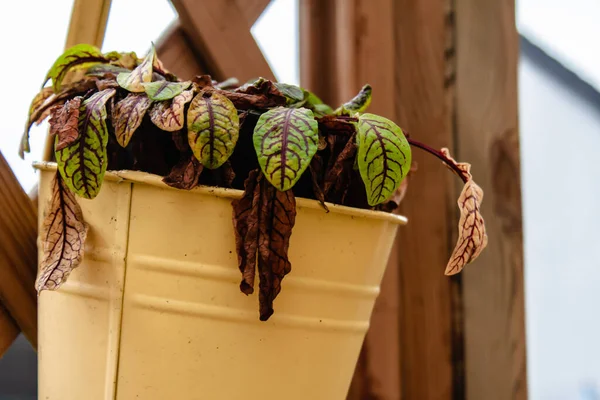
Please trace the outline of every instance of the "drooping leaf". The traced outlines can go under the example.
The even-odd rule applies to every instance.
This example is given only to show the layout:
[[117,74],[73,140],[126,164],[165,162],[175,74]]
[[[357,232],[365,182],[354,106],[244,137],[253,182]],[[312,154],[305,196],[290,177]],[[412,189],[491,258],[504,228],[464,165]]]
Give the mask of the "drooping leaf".
[[340,115],[353,115],[356,113],[361,113],[365,111],[369,106],[371,102],[372,96],[372,90],[371,86],[367,84],[363,86],[359,93],[352,99],[349,102],[345,103],[335,111],[335,114]]
[[290,238],[296,215],[295,200],[292,190],[279,191],[270,185],[259,170],[254,170],[249,175],[246,181],[244,194],[241,199],[232,201],[234,211],[233,219],[239,265],[243,277],[240,286],[241,291],[247,295],[253,292],[257,262],[260,279],[259,288],[260,320],[265,321],[273,314],[273,302],[281,290],[281,282],[283,278],[291,269],[291,264],[288,258],[288,251]]
[[42,87],[51,79],[53,88],[55,93],[58,93],[61,88],[62,82],[68,71],[77,66],[97,62],[108,62],[99,49],[94,46],[86,44],[78,44],[66,50],[55,62],[48,72],[44,81]]
[[58,168],[64,182],[70,190],[81,197],[90,199],[95,197],[99,192],[107,165],[107,159],[106,148],[108,140],[108,132],[106,124],[106,102],[116,93],[115,88],[96,93],[81,103],[78,123],[79,137],[70,145],[55,152]]
[[54,94],[54,89],[51,87],[48,87],[44,88],[35,96],[30,105],[28,116],[29,119],[33,113],[43,105],[46,100],[47,99]]
[[189,143],[196,158],[206,167],[210,169],[215,169],[222,165],[232,154],[239,136],[239,120],[236,108],[231,101],[224,96],[214,92],[204,92],[199,94],[192,100],[187,114],[188,136]]
[[142,83],[146,93],[151,100],[156,101],[162,101],[171,99],[180,94],[191,85],[191,81],[181,82],[177,82],[159,81],[157,82],[152,82]]
[[238,259],[238,266],[242,274],[242,280],[240,284],[240,290],[247,295],[253,293],[256,268],[258,243],[258,218],[260,202],[260,193],[262,174],[257,170],[253,170],[249,175],[245,182],[245,190],[243,196],[239,199],[232,201],[233,211],[233,221],[236,244],[236,248]]
[[245,110],[251,108],[269,108],[279,106],[284,106],[287,102],[287,100],[283,93],[278,89],[272,81],[261,78],[251,84],[247,84],[226,94],[239,110]]
[[203,169],[202,165],[193,155],[182,160],[174,166],[168,176],[164,177],[163,182],[172,187],[179,189],[188,190],[192,189],[198,185],[198,182]]
[[40,234],[43,245],[43,253],[39,271],[36,281],[36,289],[38,293],[44,290],[56,290],[65,282],[72,270],[80,264],[84,253],[84,244],[86,239],[88,228],[83,219],[82,212],[74,194],[66,188],[58,172],[52,183],[52,194],[50,202],[47,207]]
[[328,206],[325,203],[325,197],[324,192],[322,188],[322,181],[321,176],[323,168],[323,161],[317,152],[313,157],[309,166],[309,170],[311,177],[312,186],[314,195],[321,205],[326,212],[329,212]]
[[359,118],[357,135],[358,151],[357,155],[360,174],[364,182],[369,205],[374,206],[387,200],[399,186],[411,167],[411,152],[410,147],[401,129],[394,123],[386,118],[371,114],[362,114]]
[[70,145],[79,137],[78,124],[81,103],[82,97],[78,96],[68,101],[62,106],[58,106],[55,110],[49,122],[50,128],[49,135],[57,135],[55,150],[61,150]]
[[456,162],[450,155],[449,150],[444,148],[441,151],[457,168],[463,172],[466,181],[457,202],[461,214],[458,226],[458,239],[445,271],[445,275],[453,275],[461,271],[465,265],[475,260],[487,245],[488,240],[484,220],[481,214],[480,209],[483,198],[483,190],[473,181],[471,171],[470,173],[471,165],[467,163]]
[[293,187],[310,163],[313,156],[317,152],[318,140],[318,124],[314,119],[313,113],[309,110],[304,108],[294,109],[278,107],[261,115],[254,130],[253,140],[259,163],[267,179],[280,191],[285,191]]
[[[29,140],[29,134],[31,127],[34,123],[39,124],[49,115],[52,108],[63,103],[68,98],[85,93],[89,90],[94,88],[96,82],[85,80],[65,85],[57,95],[53,93],[43,100],[41,104],[33,104],[30,108],[31,113],[27,121],[24,132],[20,141],[19,154],[20,158],[24,158],[24,153],[30,151]],[[47,89],[53,91],[52,87]],[[42,92],[47,91],[44,88]],[[41,95],[42,98],[45,94]]]
[[303,90],[299,87],[294,85],[284,83],[280,83],[276,82],[274,84],[277,89],[287,98],[287,105],[305,101],[304,100],[304,94]]
[[151,81],[153,71],[152,67],[156,56],[154,46],[152,46],[151,50],[145,58],[133,71],[120,73],[117,77],[117,81],[121,87],[131,92],[140,93],[145,91],[144,87],[142,83]]
[[288,258],[289,243],[296,216],[296,202],[292,190],[280,191],[263,181],[261,191],[261,201],[258,222],[259,231],[258,250],[258,268],[260,279],[259,286],[260,320],[265,321],[274,313],[273,303],[281,289],[281,282],[285,275],[291,271],[291,264]]
[[347,141],[342,151],[336,154],[332,148],[332,158],[333,162],[331,168],[329,168],[325,176],[324,187],[325,197],[329,194],[332,189],[343,195],[343,192],[347,191],[350,181],[350,175],[352,172],[352,166],[356,157],[357,147],[354,139],[355,135],[352,135]]
[[118,102],[112,110],[112,119],[117,141],[122,147],[126,147],[134,133],[142,122],[143,118],[150,106],[152,102],[145,94],[130,93],[122,100]]
[[171,100],[163,101],[154,103],[150,111],[150,117],[152,122],[159,128],[165,131],[172,132],[182,129],[184,125],[184,111],[185,105],[193,99],[193,90],[187,90],[176,96]]

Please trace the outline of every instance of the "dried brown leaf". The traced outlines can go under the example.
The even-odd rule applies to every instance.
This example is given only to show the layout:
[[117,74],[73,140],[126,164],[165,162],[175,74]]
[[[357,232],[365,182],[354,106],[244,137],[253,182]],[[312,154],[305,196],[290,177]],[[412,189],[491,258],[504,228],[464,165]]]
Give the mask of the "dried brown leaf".
[[253,170],[249,175],[245,182],[245,190],[242,198],[232,201],[233,211],[233,222],[236,241],[236,246],[239,268],[242,273],[242,280],[240,284],[240,290],[247,295],[253,293],[256,267],[256,259],[258,244],[258,216],[259,210],[261,181],[265,181],[259,170]]
[[179,130],[184,127],[184,113],[185,105],[193,99],[193,90],[189,89],[176,96],[171,100],[156,102],[150,111],[150,116],[151,120],[156,126],[162,130],[171,132]]
[[292,189],[284,192],[278,190],[265,179],[261,183],[261,200],[258,225],[259,225],[258,250],[258,267],[260,278],[259,286],[260,320],[267,321],[274,312],[273,303],[281,289],[281,282],[285,275],[291,271],[291,264],[288,258],[289,243],[296,216],[296,203]]
[[84,249],[88,228],[83,219],[82,212],[74,194],[63,184],[59,174],[56,175],[52,185],[52,197],[46,213],[40,233],[43,244],[43,255],[36,283],[37,291],[58,289],[66,280],[71,271],[79,265],[83,257]]
[[316,198],[327,213],[329,210],[325,202],[325,196],[323,190],[321,186],[321,177],[323,166],[323,161],[319,154],[315,154],[313,157],[309,166],[309,169],[311,177],[313,192]]
[[163,178],[163,182],[172,187],[180,189],[189,190],[197,186],[203,167],[195,157],[191,156],[185,159],[184,159],[173,167],[169,175]]
[[481,214],[480,209],[483,198],[483,190],[473,181],[470,169],[470,164],[456,162],[450,155],[448,149],[442,149],[441,151],[450,161],[454,163],[467,179],[457,202],[461,213],[458,226],[458,239],[445,271],[445,275],[453,275],[461,271],[465,265],[475,260],[486,246],[488,240],[486,232],[484,220]]
[[52,109],[52,115],[49,121],[50,128],[49,133],[51,135],[57,135],[55,150],[61,150],[75,142],[79,136],[78,125],[78,121],[82,97],[78,96],[68,101],[62,106],[58,106]]
[[[468,181],[472,179],[472,175],[470,171],[471,167],[470,163],[458,162],[452,158],[448,149],[447,148],[443,148],[439,151],[452,162],[453,162],[458,169],[464,174]],[[451,167],[446,164],[443,164],[453,172],[456,173]]]
[[[355,143],[354,135],[349,139],[341,152],[333,159],[335,160],[332,165],[326,173],[324,184],[324,192],[326,197],[332,189],[339,193],[344,192],[349,184],[349,176],[352,172],[355,156],[356,158],[357,147]],[[329,137],[330,149],[332,149],[332,155],[334,150],[336,141],[334,137]]]

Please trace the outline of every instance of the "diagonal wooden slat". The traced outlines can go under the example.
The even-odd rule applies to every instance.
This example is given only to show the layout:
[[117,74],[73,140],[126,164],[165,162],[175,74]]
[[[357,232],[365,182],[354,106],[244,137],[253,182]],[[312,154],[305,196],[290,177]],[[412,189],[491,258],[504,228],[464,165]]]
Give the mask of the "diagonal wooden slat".
[[20,332],[20,330],[17,324],[12,318],[0,301],[0,359],[17,337]]
[[2,204],[2,211],[0,215],[0,249],[0,298],[5,308],[35,348],[37,344],[37,296],[34,286],[37,267],[37,248],[36,244],[37,232],[37,213],[29,198],[20,185],[3,156],[0,153],[0,204]]
[[156,50],[158,56],[166,68],[182,80],[189,80],[195,76],[209,73],[204,65],[201,57],[193,48],[193,46],[182,28],[179,20],[176,20],[166,29],[156,43]]
[[233,76],[243,82],[260,76],[270,79],[275,79],[269,66],[248,28],[248,20],[239,4],[233,1],[191,0],[172,0],[181,21],[181,26],[193,45],[197,53],[201,54],[208,71],[216,80],[223,80]]

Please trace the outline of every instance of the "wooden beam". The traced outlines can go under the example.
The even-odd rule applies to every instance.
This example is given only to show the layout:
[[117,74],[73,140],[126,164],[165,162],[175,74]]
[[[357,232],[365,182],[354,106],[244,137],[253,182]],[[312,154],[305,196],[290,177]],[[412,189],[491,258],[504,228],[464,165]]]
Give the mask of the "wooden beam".
[[69,28],[65,46],[67,48],[80,43],[86,43],[101,47],[103,42],[109,12],[110,8],[111,0],[75,0],[73,6]]
[[456,92],[457,156],[472,163],[475,180],[486,190],[482,209],[490,241],[477,264],[465,269],[463,280],[465,316],[467,399],[527,399],[522,228],[517,88],[518,36],[515,26],[515,0],[456,0],[457,48],[457,61]]
[[9,314],[0,301],[0,359],[17,337],[20,332],[19,327]]
[[222,80],[232,77],[238,78],[241,82],[261,76],[270,79],[275,79],[271,70],[260,49],[249,31],[247,18],[238,3],[234,1],[188,0],[172,0],[182,23],[182,27],[193,44],[195,49],[205,60],[207,69],[215,79]]
[[200,56],[194,50],[191,42],[182,28],[178,19],[166,29],[156,43],[157,55],[163,63],[166,68],[183,80],[189,80],[195,76],[209,73],[203,63]]
[[271,0],[235,0],[247,23],[249,30],[263,13],[269,4],[270,4]]
[[0,153],[0,204],[4,205],[0,216],[0,265],[0,299],[6,309],[28,339],[35,348],[37,344],[37,295],[34,287],[37,268],[37,248],[36,244],[37,232],[37,213],[29,198],[20,185],[3,156]]

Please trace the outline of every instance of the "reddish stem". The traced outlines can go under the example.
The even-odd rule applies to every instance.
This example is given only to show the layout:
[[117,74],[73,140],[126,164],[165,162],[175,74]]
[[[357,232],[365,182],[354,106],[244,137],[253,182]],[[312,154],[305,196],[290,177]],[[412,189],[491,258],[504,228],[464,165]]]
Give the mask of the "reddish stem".
[[465,184],[469,180],[467,176],[463,172],[456,164],[456,163],[448,158],[441,152],[430,147],[430,146],[407,137],[407,139],[410,145],[421,149],[437,157],[454,171],[462,180]]

